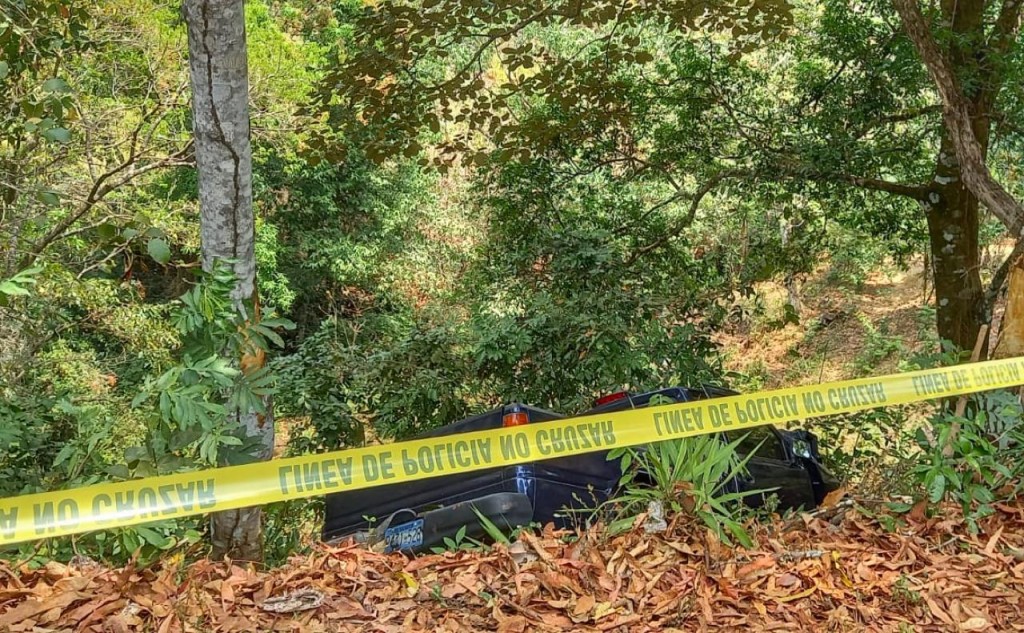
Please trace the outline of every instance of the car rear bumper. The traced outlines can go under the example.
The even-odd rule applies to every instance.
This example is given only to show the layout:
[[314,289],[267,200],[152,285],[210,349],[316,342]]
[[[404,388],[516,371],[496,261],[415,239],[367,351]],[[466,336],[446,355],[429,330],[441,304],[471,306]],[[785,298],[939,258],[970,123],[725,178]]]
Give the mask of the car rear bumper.
[[529,524],[532,520],[534,511],[528,495],[520,493],[503,492],[489,495],[439,508],[418,514],[407,510],[398,511],[383,520],[379,526],[357,536],[358,540],[364,541],[375,547],[381,547],[386,551],[418,552],[445,545],[445,539],[454,539],[458,532],[464,528],[463,538],[481,539],[488,536],[480,515],[506,533],[516,527]]

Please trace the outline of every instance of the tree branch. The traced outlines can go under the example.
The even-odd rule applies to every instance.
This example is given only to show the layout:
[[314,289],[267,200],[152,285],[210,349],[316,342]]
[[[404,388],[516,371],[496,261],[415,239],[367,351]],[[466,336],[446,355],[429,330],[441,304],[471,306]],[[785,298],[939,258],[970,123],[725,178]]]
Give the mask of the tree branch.
[[[830,177],[836,181],[864,189],[908,197],[917,200],[924,200],[926,196],[926,187],[919,185],[910,185],[881,179],[860,177],[847,174],[835,174]],[[829,174],[823,174],[819,177],[812,177],[811,180],[829,180]]]
[[[652,242],[634,251],[632,255],[624,263],[629,266],[642,256],[659,248],[675,237],[692,224],[703,198],[713,190],[723,181],[730,178],[749,176],[754,176],[753,172],[745,169],[727,169],[711,176],[692,196],[690,207],[686,215],[678,221],[675,225]],[[660,203],[646,213],[645,216],[666,205],[685,196],[678,195]]]
[[930,105],[910,109],[890,115],[880,117],[861,126],[852,136],[857,139],[863,138],[866,134],[875,129],[884,125],[910,121],[931,114],[938,114],[942,112],[942,105]]
[[732,178],[741,178],[775,180],[787,179],[832,182],[850,185],[864,189],[899,195],[921,201],[925,200],[928,192],[925,186],[907,184],[878,179],[839,173],[818,172],[776,165],[773,173],[759,172],[743,168],[727,169],[713,175],[691,196],[681,192],[660,202],[643,214],[641,220],[655,211],[674,202],[690,197],[691,203],[687,214],[671,228],[652,242],[635,250],[625,263],[629,265],[641,257],[663,246],[692,224],[702,200],[724,180]]
[[[133,166],[134,157],[102,174],[95,180],[89,193],[78,209],[57,223],[38,241],[34,244],[28,254],[26,254],[21,263],[22,267],[32,264],[50,244],[65,237],[65,232],[99,203],[109,193],[127,184],[137,177],[154,170],[168,167],[188,165],[187,155],[191,152],[193,143],[190,141],[179,150],[160,159],[141,166]],[[125,172],[123,176],[111,182],[106,182],[121,172]]]
[[925,200],[928,192],[926,186],[908,184],[869,177],[865,177],[842,173],[819,171],[800,166],[790,166],[776,164],[775,168],[782,177],[797,180],[806,180],[818,182],[831,182],[851,185],[863,189],[888,193],[902,196],[921,201]]
[[989,40],[986,58],[992,55],[1000,56],[1006,54],[1011,48],[1019,33],[1022,4],[1021,0],[1004,0]]
[[986,111],[991,110],[1002,82],[999,73],[1003,72],[1005,77],[1005,62],[1019,34],[1022,4],[1021,0],[1003,0],[999,13],[980,57],[979,64],[981,70],[979,81],[981,88],[980,100]]
[[[1024,232],[1024,207],[1016,200],[991,176],[984,158],[984,152],[973,130],[968,104],[955,76],[937,45],[916,0],[893,0],[894,5],[901,18],[904,28],[932,78],[943,104],[943,117],[946,129],[954,148],[964,184],[1007,228],[1014,238],[1020,238]],[[1020,0],[1011,0],[1013,5]]]
[[467,63],[455,71],[451,78],[439,84],[431,86],[424,86],[425,90],[432,92],[441,92],[450,86],[463,80],[463,75],[479,62],[485,51],[500,40],[516,34],[531,24],[546,17],[550,11],[547,7],[540,11],[523,19],[516,24],[504,30],[495,32],[485,36],[484,41],[477,49]]

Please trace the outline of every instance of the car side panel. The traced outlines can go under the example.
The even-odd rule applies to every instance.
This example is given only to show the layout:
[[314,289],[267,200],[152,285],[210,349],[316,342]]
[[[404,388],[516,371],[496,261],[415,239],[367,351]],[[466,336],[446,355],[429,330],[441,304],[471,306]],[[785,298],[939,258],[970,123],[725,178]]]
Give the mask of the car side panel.
[[618,461],[607,461],[607,451],[585,454],[590,459],[583,470],[577,461],[566,464],[564,460],[550,460],[535,463],[533,472],[536,489],[535,505],[535,520],[542,522],[552,521],[557,527],[573,527],[585,519],[585,514],[579,511],[591,510],[608,500],[617,488],[621,473]]
[[801,508],[809,509],[815,506],[815,493],[808,470],[799,465],[754,456],[747,463],[748,476],[739,477],[740,487],[744,491],[776,489],[744,498],[745,503],[753,507],[760,507],[770,495],[778,495],[780,509]]
[[[499,467],[455,475],[449,475],[327,495],[322,539],[329,540],[339,538],[367,528],[370,524],[367,517],[379,520],[401,510],[425,511],[439,506],[465,502],[486,495],[507,492],[526,493],[534,502],[536,489],[532,482],[531,465],[522,466]],[[515,404],[495,409],[419,435],[417,439],[434,438],[441,439],[449,435],[501,427],[503,411],[513,405],[528,412],[531,421],[536,422],[562,418],[558,414],[538,408]]]
[[432,509],[442,504],[453,504],[471,500],[486,495],[504,492],[518,492],[516,488],[507,486],[510,479],[505,472],[505,467],[474,472],[469,475],[442,477],[414,482],[393,484],[326,496],[325,520],[322,535],[324,540],[335,539],[367,528],[371,525],[370,518],[375,523],[401,510],[422,511]]

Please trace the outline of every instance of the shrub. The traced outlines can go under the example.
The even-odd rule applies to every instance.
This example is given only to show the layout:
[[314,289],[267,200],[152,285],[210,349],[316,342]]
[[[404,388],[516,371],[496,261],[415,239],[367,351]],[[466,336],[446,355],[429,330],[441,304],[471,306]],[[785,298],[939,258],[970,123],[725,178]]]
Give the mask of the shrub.
[[921,489],[921,495],[933,504],[948,499],[961,505],[968,529],[974,534],[979,528],[978,521],[994,512],[993,503],[1018,496],[1022,488],[1021,475],[1024,471],[1024,411],[1018,398],[1006,391],[975,395],[966,409],[973,413],[959,416],[956,412],[942,411],[932,419],[931,433],[922,428],[918,433],[918,440],[924,455],[913,472]]
[[659,504],[666,513],[683,513],[700,520],[725,543],[731,543],[733,538],[746,547],[751,546],[751,540],[738,515],[740,509],[736,503],[746,496],[762,492],[726,492],[725,487],[730,480],[743,472],[748,458],[739,460],[735,450],[744,438],[726,444],[716,434],[658,442],[642,449],[630,448],[612,450],[608,459],[620,459],[623,470],[621,482],[625,492],[611,502],[616,518],[609,527],[614,532],[632,526],[638,515],[648,510],[652,503]]

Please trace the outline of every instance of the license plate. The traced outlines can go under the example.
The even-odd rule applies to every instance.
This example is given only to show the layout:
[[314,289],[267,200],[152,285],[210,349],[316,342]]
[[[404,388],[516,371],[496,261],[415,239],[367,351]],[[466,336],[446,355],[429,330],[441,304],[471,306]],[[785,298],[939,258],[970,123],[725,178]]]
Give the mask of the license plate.
[[416,520],[385,529],[384,539],[386,543],[386,551],[390,552],[394,551],[410,549],[420,546],[423,542],[423,519],[416,519]]

